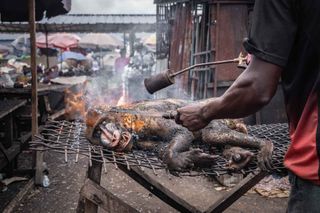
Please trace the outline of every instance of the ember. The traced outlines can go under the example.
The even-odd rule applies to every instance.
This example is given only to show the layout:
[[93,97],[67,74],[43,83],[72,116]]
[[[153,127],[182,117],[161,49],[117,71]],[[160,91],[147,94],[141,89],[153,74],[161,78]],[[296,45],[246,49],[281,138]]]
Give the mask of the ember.
[[121,121],[124,127],[124,128],[128,129],[132,129],[134,131],[141,131],[145,125],[145,122],[140,119],[137,118],[137,116],[130,114],[124,114]]

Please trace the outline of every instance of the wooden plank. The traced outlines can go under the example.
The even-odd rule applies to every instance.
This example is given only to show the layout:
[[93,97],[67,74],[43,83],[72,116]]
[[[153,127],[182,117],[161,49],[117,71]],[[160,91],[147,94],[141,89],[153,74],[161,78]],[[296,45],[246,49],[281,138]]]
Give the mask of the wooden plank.
[[222,212],[226,209],[231,205],[244,194],[261,180],[265,177],[268,173],[264,171],[260,171],[256,174],[252,173],[250,174],[238,184],[224,196],[223,196],[216,202],[205,211],[205,213],[218,213]]
[[[138,212],[138,211],[129,205],[113,194],[102,187],[91,180],[87,178],[84,185],[81,189],[80,194],[88,200],[89,200],[96,205],[102,208],[108,212],[111,213],[119,213],[117,212],[126,213],[133,213]],[[89,210],[88,213],[90,213]]]
[[6,207],[3,211],[3,213],[9,213],[13,212],[13,209],[17,206],[27,193],[31,190],[34,185],[34,183],[33,179],[30,179],[29,181],[19,192],[13,199]]
[[2,118],[14,111],[20,107],[26,104],[28,102],[25,100],[2,100],[4,101],[0,101],[0,108],[1,106],[0,113],[0,118]]
[[13,144],[10,148],[6,149],[6,154],[8,158],[8,159],[9,160],[6,159],[0,160],[0,170],[4,168],[8,163],[8,162],[9,161],[7,160],[12,161],[20,152],[20,144],[18,143],[13,143]]
[[7,115],[3,120],[5,124],[4,128],[5,137],[3,142],[2,142],[5,148],[9,148],[11,146],[14,139],[14,135],[13,122],[13,118],[12,113],[11,113]]
[[119,164],[118,167],[133,179],[141,185],[159,198],[163,201],[177,210],[181,212],[202,212],[181,198],[157,181],[150,176],[139,168],[140,167],[134,166],[130,167],[129,171],[126,166],[122,165]]
[[[89,167],[87,177],[92,181],[97,184],[100,184],[101,178],[102,162],[92,161],[92,166],[89,165]],[[90,213],[94,213],[98,212],[98,206],[96,203],[89,199],[86,199],[84,208],[85,207],[84,211]]]
[[[30,97],[32,92],[32,88],[28,87],[24,88],[0,88],[0,95],[3,96],[25,96]],[[46,95],[53,91],[63,91],[73,85],[53,85],[39,84],[37,88],[38,95]]]
[[44,104],[45,104],[45,108],[47,113],[51,113],[52,111],[49,100],[48,96],[44,95],[46,96],[43,96]]
[[65,109],[63,109],[53,114],[48,117],[48,120],[55,120],[61,117],[65,114]]

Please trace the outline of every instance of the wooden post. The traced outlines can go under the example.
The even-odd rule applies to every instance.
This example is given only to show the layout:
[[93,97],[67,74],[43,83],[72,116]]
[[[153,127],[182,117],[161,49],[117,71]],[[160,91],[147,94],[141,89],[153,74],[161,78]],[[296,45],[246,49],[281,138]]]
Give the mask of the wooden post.
[[49,48],[48,45],[48,32],[46,24],[44,25],[45,31],[46,45],[46,50],[47,48],[46,52],[47,51],[46,57],[47,69],[51,68],[50,67],[49,63],[48,48]]
[[[88,178],[97,184],[100,185],[101,178],[102,164],[101,162],[93,161],[92,160],[92,165],[93,166],[89,167],[88,174]],[[97,205],[93,202],[90,200],[86,199],[85,202],[85,212],[91,213],[95,213],[98,212],[98,205]]]
[[[219,36],[220,38],[219,32],[219,28],[220,22],[219,24],[220,19],[219,21],[218,19],[216,25],[215,23],[216,29],[215,33],[216,31],[215,38],[216,36],[215,48],[216,52],[215,53],[215,60],[219,60]],[[213,97],[217,97],[218,89],[218,72],[217,68],[215,68],[214,75],[214,86]],[[221,18],[220,17],[220,4],[218,1],[216,8],[216,15],[217,19]]]
[[[31,96],[32,102],[32,139],[35,139],[35,135],[38,134],[38,106],[37,85],[37,79],[36,58],[36,34],[35,13],[35,0],[29,0],[29,19],[30,37],[31,59],[32,81],[32,92]],[[34,165],[36,170],[35,173],[35,184],[39,185],[42,183],[42,179],[43,153],[41,152],[37,152],[35,153],[34,162],[35,160]]]
[[[85,213],[83,212],[90,213],[97,213],[98,211],[98,205],[92,201],[88,199],[87,199],[80,194],[80,195],[76,212],[79,213]],[[89,165],[87,176],[87,178],[91,180],[95,183],[99,185],[100,185],[102,168],[102,163],[94,160],[91,166]]]

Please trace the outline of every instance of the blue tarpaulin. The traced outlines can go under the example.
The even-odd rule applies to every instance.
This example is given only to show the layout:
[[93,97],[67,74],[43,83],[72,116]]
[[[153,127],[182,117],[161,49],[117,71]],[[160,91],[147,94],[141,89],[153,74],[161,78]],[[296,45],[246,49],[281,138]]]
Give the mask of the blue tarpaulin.
[[59,58],[61,59],[59,60],[60,62],[65,60],[68,59],[74,59],[80,61],[88,59],[83,55],[80,53],[78,53],[70,51],[66,51],[64,52],[63,52]]

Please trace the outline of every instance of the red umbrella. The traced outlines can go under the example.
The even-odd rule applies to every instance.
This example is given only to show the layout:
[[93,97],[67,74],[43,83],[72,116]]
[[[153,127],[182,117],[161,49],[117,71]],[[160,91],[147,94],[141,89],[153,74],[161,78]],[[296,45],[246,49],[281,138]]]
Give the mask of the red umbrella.
[[[58,48],[65,49],[77,47],[80,40],[80,37],[74,34],[64,33],[58,33],[54,34],[48,35],[48,47],[51,48]],[[46,42],[46,37],[45,35],[41,35],[36,38],[36,43],[37,47],[41,48],[45,48],[47,47]]]

